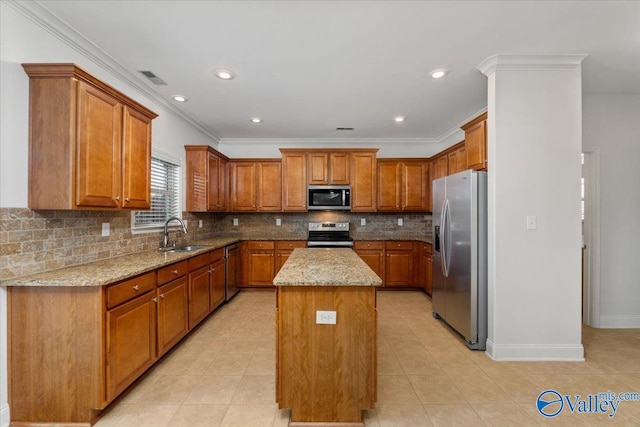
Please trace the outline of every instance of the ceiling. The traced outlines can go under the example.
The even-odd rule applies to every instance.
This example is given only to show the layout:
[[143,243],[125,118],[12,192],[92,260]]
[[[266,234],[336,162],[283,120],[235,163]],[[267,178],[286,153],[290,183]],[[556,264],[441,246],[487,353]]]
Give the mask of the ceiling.
[[[486,58],[495,54],[589,54],[583,62],[583,91],[590,92],[640,93],[640,2],[486,1],[119,1],[71,1],[47,0],[38,3],[69,25],[129,71],[139,76],[142,83],[164,100],[178,93],[187,97],[189,101],[175,106],[220,139],[295,138],[345,138],[424,139],[437,140],[486,107],[487,78],[475,68]],[[237,76],[226,82],[213,76],[213,69],[230,68]],[[149,69],[168,85],[156,87],[138,72]],[[441,67],[450,71],[444,79],[432,80],[428,72]],[[407,117],[404,123],[395,123],[392,118],[399,115]],[[262,117],[263,123],[251,124],[250,117]],[[337,131],[335,127],[354,127],[354,131]]]

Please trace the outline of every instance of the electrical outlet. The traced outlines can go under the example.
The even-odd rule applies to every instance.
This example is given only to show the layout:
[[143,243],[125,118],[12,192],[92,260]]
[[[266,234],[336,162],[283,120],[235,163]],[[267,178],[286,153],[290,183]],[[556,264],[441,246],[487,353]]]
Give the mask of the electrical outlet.
[[316,324],[336,324],[336,320],[337,314],[336,316],[336,311],[316,311]]
[[276,226],[281,226],[281,220],[280,218],[276,218],[275,223],[276,221]]
[[101,235],[104,237],[110,236],[110,223],[102,223],[102,231]]
[[233,218],[233,224],[234,226],[238,226],[239,223],[238,218]]
[[398,221],[397,222],[398,226],[403,226],[403,218],[398,218]]
[[537,219],[535,215],[528,215],[526,218],[526,229],[529,230],[536,230],[537,228]]
[[199,228],[203,228],[203,220],[199,219],[201,220],[198,220],[198,226]]
[[361,218],[361,221],[360,219],[361,226],[366,226],[366,218]]

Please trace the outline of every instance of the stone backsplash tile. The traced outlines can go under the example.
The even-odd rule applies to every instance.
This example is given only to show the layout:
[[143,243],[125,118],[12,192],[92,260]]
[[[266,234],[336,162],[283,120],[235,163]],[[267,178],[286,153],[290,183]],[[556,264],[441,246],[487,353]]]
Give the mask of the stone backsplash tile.
[[[131,213],[127,211],[35,211],[25,208],[0,208],[0,281],[36,273],[53,270],[157,248],[162,240],[162,231],[132,235],[130,228]],[[196,240],[223,236],[243,238],[274,238],[307,239],[307,225],[309,221],[350,221],[352,237],[363,239],[371,237],[404,240],[431,236],[431,214],[402,214],[313,212],[308,213],[184,213],[182,218],[188,221],[188,232],[186,236],[177,231],[172,231],[170,237],[180,245]],[[102,222],[110,222],[110,237],[101,237]],[[397,226],[397,218],[403,218],[404,226]],[[360,226],[360,218],[366,218],[366,226]],[[238,218],[239,226],[233,226],[233,218]],[[198,220],[203,220],[203,228],[198,228]],[[276,226],[276,218],[281,219],[281,226]]]

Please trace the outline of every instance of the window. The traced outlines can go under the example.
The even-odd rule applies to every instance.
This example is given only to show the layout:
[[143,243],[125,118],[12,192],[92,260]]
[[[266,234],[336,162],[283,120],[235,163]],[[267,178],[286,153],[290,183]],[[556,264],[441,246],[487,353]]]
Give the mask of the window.
[[147,211],[134,211],[132,215],[132,231],[157,230],[157,228],[163,226],[167,219],[173,216],[180,216],[179,205],[179,176],[180,168],[177,164],[154,157],[151,158],[151,209]]

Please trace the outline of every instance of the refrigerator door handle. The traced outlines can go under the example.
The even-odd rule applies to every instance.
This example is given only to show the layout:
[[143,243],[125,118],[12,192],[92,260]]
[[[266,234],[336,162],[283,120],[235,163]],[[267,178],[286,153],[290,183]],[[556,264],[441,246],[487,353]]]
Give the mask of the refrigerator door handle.
[[442,266],[444,277],[449,277],[449,263],[450,259],[448,248],[449,250],[448,237],[449,239],[450,217],[450,212],[449,203],[448,199],[445,199],[442,209],[441,218],[442,229],[441,232],[441,254]]

